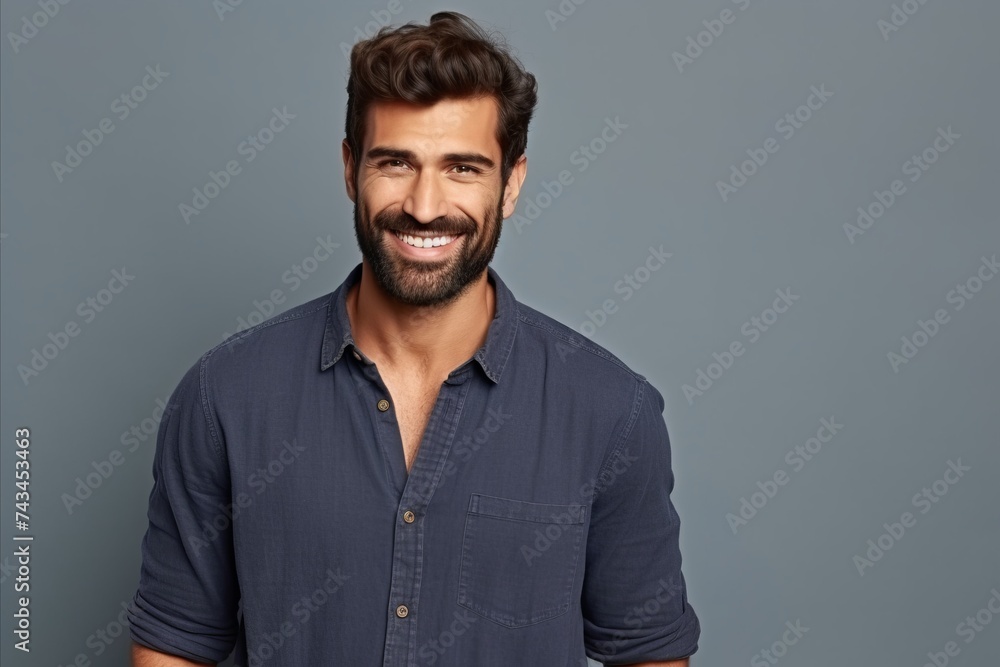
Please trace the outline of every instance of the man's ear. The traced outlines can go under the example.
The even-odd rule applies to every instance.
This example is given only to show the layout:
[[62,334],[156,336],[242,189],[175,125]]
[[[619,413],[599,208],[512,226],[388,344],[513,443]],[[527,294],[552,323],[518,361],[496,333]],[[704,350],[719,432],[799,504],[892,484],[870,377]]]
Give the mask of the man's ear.
[[523,153],[513,166],[504,189],[503,216],[504,219],[509,218],[514,212],[521,187],[526,176],[527,166],[527,158]]
[[356,203],[357,194],[355,185],[356,181],[356,166],[354,162],[351,149],[345,138],[342,143],[342,153],[344,164],[344,175],[347,194],[351,201]]

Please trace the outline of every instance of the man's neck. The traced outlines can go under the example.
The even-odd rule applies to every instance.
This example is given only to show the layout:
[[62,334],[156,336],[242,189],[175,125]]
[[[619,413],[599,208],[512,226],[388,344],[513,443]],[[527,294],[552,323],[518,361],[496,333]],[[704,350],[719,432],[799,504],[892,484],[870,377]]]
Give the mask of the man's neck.
[[347,307],[353,337],[358,347],[384,371],[420,376],[437,385],[453,370],[472,357],[484,343],[495,312],[495,288],[488,279],[486,272],[459,297],[445,305],[421,307],[401,303],[384,292],[366,263],[363,264],[361,280],[347,294]]

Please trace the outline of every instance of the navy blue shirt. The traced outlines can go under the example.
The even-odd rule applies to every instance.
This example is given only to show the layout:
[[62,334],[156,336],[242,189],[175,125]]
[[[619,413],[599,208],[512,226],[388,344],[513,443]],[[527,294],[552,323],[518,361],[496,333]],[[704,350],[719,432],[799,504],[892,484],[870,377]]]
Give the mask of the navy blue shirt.
[[132,637],[139,644],[194,660],[219,662],[236,650],[236,665],[295,666],[586,667],[586,656],[609,665],[687,657],[697,650],[700,622],[688,602],[678,543],[680,521],[672,502],[671,454],[660,391],[608,351],[517,300],[491,267],[487,270],[497,304],[484,346],[443,381],[411,470],[407,473],[395,406],[376,366],[353,342],[345,299],[349,287],[361,279],[360,263],[336,290],[234,335],[203,355],[185,374],[170,398],[158,433],[139,586],[128,608]]

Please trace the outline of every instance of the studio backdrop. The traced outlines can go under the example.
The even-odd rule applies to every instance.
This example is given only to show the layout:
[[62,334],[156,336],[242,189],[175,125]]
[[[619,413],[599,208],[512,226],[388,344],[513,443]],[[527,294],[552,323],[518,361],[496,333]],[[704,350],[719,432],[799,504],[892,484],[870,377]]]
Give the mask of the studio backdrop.
[[502,35],[539,82],[539,105],[529,133],[527,175],[515,214],[506,220],[493,265],[517,297],[611,351],[664,393],[688,596],[703,625],[696,666],[995,665],[1000,655],[1000,388],[1000,220],[998,216],[998,3],[987,0],[612,2],[596,0],[264,2],[260,0],[173,2],[11,0],[2,5],[2,340],[0,622],[3,665],[125,665],[130,644],[123,609],[137,587],[157,428],[169,394],[200,355],[238,330],[333,290],[360,260],[341,160],[349,49],[384,25],[426,21],[434,11],[456,9]]

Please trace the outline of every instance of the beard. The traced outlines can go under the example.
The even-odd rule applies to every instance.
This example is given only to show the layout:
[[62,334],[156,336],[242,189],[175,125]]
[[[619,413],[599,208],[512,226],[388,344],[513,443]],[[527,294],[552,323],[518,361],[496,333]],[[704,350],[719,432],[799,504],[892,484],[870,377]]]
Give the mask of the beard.
[[[492,260],[501,235],[503,216],[502,191],[495,205],[486,209],[482,230],[473,219],[465,217],[442,217],[429,224],[422,224],[400,209],[386,209],[371,219],[365,206],[356,202],[354,208],[354,222],[355,234],[363,257],[372,269],[376,281],[387,294],[400,302],[414,306],[441,306],[456,300],[485,271]],[[405,233],[430,232],[436,235],[464,235],[451,242],[461,244],[446,257],[438,260],[418,260],[404,256],[391,246],[390,229]]]

